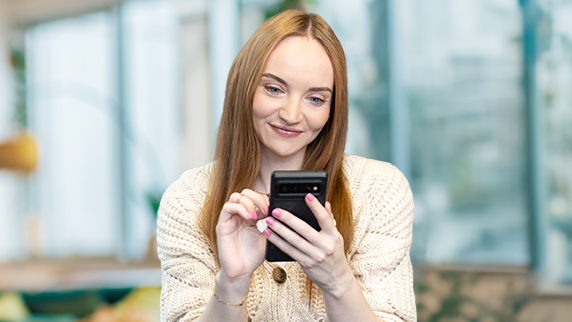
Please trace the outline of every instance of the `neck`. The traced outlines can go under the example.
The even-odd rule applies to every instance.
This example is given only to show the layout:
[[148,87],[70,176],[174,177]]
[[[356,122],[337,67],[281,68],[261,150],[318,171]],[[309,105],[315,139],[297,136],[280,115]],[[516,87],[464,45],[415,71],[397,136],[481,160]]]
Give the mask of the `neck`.
[[254,184],[254,189],[260,192],[269,193],[270,191],[270,187],[271,175],[273,171],[301,170],[303,165],[305,150],[300,151],[294,155],[287,157],[278,156],[263,149],[261,150],[260,169]]

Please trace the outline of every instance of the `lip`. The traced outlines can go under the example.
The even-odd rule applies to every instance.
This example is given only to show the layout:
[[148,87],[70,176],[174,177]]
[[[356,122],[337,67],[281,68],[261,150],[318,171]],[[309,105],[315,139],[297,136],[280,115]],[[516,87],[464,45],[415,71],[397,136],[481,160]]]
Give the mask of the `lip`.
[[274,125],[269,123],[269,124],[274,131],[279,135],[286,138],[291,138],[296,137],[303,133],[303,131],[293,128],[281,126]]

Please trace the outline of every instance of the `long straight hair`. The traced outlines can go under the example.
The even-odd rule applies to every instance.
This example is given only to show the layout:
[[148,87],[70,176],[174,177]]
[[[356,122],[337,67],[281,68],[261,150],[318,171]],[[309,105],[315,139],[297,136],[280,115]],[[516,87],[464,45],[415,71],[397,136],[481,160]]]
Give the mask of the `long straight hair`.
[[264,23],[253,35],[239,53],[232,64],[227,81],[223,112],[218,132],[212,175],[204,206],[200,215],[200,226],[215,253],[216,265],[220,265],[218,258],[216,228],[222,207],[233,192],[238,192],[251,187],[258,176],[260,165],[260,142],[254,129],[252,110],[254,96],[268,58],[276,46],[285,38],[295,36],[312,38],[320,42],[330,58],[334,73],[334,91],[329,119],[317,137],[306,147],[303,170],[327,170],[329,174],[329,183],[327,191],[327,198],[331,203],[338,230],[344,239],[344,252],[348,254],[354,231],[351,198],[346,177],[343,170],[343,161],[348,121],[347,77],[345,56],[341,44],[332,30],[320,16],[313,14],[307,14],[294,10],[287,10],[276,15]]

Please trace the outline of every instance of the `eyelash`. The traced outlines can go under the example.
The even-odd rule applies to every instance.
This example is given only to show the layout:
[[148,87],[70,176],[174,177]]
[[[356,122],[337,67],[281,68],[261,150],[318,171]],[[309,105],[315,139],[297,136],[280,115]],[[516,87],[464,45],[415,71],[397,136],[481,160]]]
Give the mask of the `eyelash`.
[[[270,86],[266,85],[268,86],[264,86],[265,90],[270,94],[273,95],[277,95],[282,93],[284,92],[280,89],[274,86]],[[326,101],[322,99],[317,97],[310,97],[308,98],[310,102],[311,103],[315,105],[321,105]]]
[[323,99],[316,97],[309,97],[309,99],[312,104],[319,105],[323,104],[325,101]]
[[279,88],[272,86],[264,86],[264,87],[268,93],[273,94],[271,95],[276,95],[282,93],[282,92]]

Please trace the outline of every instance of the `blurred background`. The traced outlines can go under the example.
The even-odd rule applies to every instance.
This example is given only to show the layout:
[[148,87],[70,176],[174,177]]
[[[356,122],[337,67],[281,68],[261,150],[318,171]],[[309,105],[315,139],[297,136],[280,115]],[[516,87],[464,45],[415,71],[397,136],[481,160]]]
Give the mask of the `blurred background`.
[[338,35],[347,55],[350,99],[350,126],[346,152],[393,163],[408,177],[415,199],[414,239],[411,254],[416,272],[415,283],[419,321],[572,321],[572,0],[317,0],[311,1],[203,0],[0,0],[0,321],[158,321],[161,276],[155,241],[156,213],[162,193],[184,170],[206,164],[212,159],[216,129],[221,114],[227,73],[236,54],[261,23],[283,9],[296,8],[322,15]]

